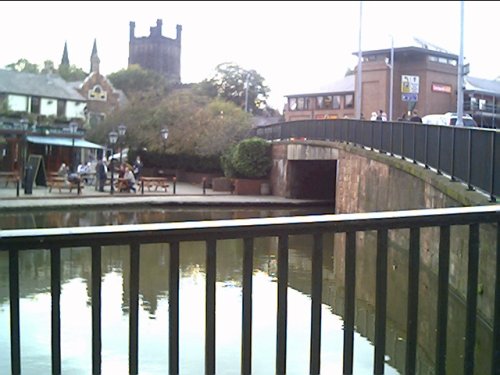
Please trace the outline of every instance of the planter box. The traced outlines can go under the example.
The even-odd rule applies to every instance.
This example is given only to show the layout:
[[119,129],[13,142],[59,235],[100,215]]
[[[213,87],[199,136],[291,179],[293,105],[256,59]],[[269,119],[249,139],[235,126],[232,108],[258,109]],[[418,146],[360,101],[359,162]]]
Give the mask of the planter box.
[[232,191],[232,185],[233,183],[231,178],[223,177],[217,177],[212,179],[212,187],[213,191]]
[[239,195],[261,195],[261,184],[269,181],[261,179],[234,179],[234,194]]

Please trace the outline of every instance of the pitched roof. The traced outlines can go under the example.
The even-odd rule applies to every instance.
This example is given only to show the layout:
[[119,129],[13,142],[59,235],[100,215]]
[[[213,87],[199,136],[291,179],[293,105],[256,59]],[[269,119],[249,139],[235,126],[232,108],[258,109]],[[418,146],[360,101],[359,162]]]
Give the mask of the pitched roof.
[[317,88],[309,91],[296,94],[284,95],[287,97],[307,95],[323,94],[344,93],[355,92],[355,75],[348,75],[342,79],[337,81],[320,86]]
[[62,99],[77,101],[86,101],[86,99],[82,96],[69,84],[57,75],[49,74],[42,74],[26,73],[0,69],[0,92],[4,93],[45,97],[49,98]]
[[500,81],[484,79],[466,76],[465,79],[465,89],[471,91],[481,92],[489,94],[492,94],[496,96],[500,95]]

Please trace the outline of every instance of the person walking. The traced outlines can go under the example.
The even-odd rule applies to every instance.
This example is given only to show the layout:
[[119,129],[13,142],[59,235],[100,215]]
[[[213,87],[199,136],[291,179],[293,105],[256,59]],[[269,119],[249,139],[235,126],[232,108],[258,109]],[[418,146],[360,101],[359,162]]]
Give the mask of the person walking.
[[140,156],[137,156],[136,160],[133,167],[133,172],[135,179],[135,180],[139,181],[141,176],[143,165]]
[[103,158],[97,162],[96,169],[96,174],[98,186],[98,191],[103,192],[104,192],[104,187],[107,177],[107,168],[105,158]]

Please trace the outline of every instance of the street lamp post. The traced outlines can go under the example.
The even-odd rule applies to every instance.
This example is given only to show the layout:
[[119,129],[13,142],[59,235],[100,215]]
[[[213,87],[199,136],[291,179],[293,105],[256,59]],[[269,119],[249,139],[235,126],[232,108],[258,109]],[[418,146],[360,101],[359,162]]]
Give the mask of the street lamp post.
[[109,137],[109,141],[112,147],[111,162],[110,166],[111,170],[111,181],[110,194],[114,194],[114,161],[113,157],[114,153],[114,146],[118,139],[118,134],[117,132],[113,130],[114,131],[109,132],[108,137]]
[[127,128],[122,122],[122,124],[118,126],[118,134],[120,138],[120,167],[122,163],[122,159],[123,141],[123,137],[124,137],[126,133]]
[[166,142],[168,138],[169,134],[169,132],[168,128],[165,127],[161,129],[160,133],[163,140],[163,150],[165,153],[166,146]]
[[69,125],[71,134],[72,134],[72,139],[71,158],[71,172],[75,172],[76,170],[74,161],[74,150],[75,134],[77,130],[78,126],[78,123],[74,121],[71,121]]

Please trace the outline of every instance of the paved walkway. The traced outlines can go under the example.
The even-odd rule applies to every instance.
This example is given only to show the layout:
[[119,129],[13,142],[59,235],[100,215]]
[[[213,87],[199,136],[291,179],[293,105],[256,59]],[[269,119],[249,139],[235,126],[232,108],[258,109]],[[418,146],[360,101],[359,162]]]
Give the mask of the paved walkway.
[[136,193],[122,193],[118,192],[110,193],[109,186],[105,187],[105,192],[96,191],[94,186],[85,186],[79,196],[75,190],[70,193],[67,188],[61,191],[54,189],[50,193],[48,188],[43,186],[34,186],[31,194],[25,194],[24,189],[19,186],[19,196],[17,196],[17,189],[11,183],[6,188],[2,182],[0,186],[0,211],[23,209],[44,209],[68,207],[75,208],[93,206],[115,206],[119,205],[130,206],[134,205],[149,206],[189,205],[194,206],[214,205],[219,206],[237,206],[248,205],[252,206],[267,205],[283,205],[287,206],[308,205],[329,205],[331,202],[313,200],[291,199],[269,195],[248,196],[234,195],[228,192],[215,192],[211,189],[203,189],[201,184],[193,184],[177,182],[175,188],[175,194],[171,185],[166,192],[162,191],[148,191],[146,188],[143,195],[140,191]]

